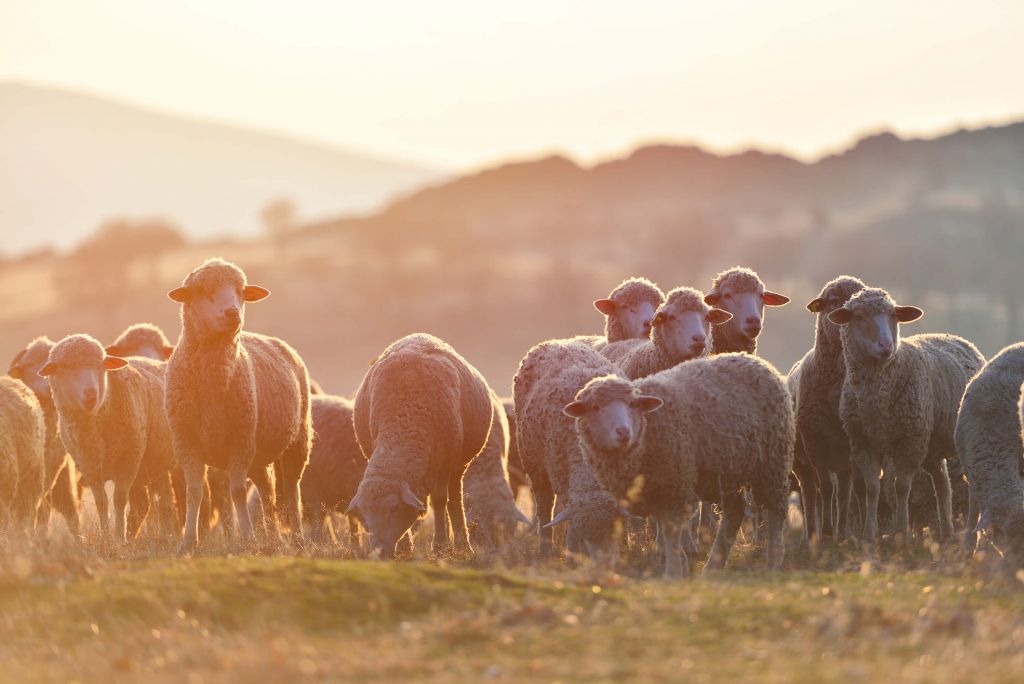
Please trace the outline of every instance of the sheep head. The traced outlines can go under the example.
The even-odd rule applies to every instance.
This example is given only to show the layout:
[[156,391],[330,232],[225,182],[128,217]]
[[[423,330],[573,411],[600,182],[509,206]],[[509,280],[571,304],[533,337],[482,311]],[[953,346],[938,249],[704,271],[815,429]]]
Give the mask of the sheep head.
[[104,404],[108,390],[107,373],[124,368],[128,364],[123,358],[108,355],[100,343],[89,335],[80,334],[67,337],[56,344],[50,352],[47,363],[38,371],[39,375],[49,379],[53,397],[59,411],[83,414],[95,414]]
[[260,286],[248,284],[244,273],[238,266],[220,259],[211,259],[188,275],[182,285],[169,293],[171,299],[182,304],[182,317],[185,330],[206,338],[221,338],[234,339],[244,326],[244,304],[261,301],[271,293]]

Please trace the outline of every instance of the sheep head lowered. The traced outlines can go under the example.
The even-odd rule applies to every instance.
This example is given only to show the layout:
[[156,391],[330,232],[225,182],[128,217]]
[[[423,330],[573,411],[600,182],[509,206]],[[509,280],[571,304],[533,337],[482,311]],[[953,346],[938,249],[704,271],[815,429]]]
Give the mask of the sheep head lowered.
[[915,321],[924,314],[918,307],[897,305],[884,289],[868,288],[857,293],[841,308],[835,310],[827,317],[833,323],[844,327],[841,333],[844,348],[858,358],[872,361],[882,367],[895,355],[899,345],[899,324]]
[[735,267],[721,273],[714,279],[711,290],[703,299],[709,305],[722,308],[732,314],[733,320],[731,326],[734,332],[748,340],[756,340],[762,329],[765,306],[782,306],[789,302],[789,298],[777,293],[766,290],[764,284],[755,272],[747,268]]
[[48,378],[55,403],[62,412],[71,411],[75,413],[95,414],[105,402],[108,386],[107,373],[123,368],[128,364],[124,359],[108,355],[98,341],[86,335],[68,336],[56,344],[51,351],[47,362],[39,372],[40,376]]
[[246,283],[245,273],[235,265],[220,259],[210,259],[186,277],[182,286],[171,291],[168,296],[173,300],[182,304],[183,325],[186,332],[197,335],[203,339],[235,339],[244,325],[244,304],[263,300],[271,293],[264,288]]
[[396,544],[417,520],[427,514],[427,506],[412,491],[408,482],[387,480],[380,478],[364,478],[347,510],[346,515],[356,514],[363,520],[370,535],[370,547],[381,552],[381,558],[389,559],[394,556]]

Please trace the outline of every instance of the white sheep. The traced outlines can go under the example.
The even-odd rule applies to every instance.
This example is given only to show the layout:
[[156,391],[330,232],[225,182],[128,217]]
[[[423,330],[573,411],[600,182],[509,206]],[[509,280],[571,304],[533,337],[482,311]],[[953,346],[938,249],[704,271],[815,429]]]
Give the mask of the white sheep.
[[755,504],[767,511],[768,529],[767,562],[769,569],[779,569],[783,556],[783,540],[795,430],[792,404],[783,379],[769,363],[749,354],[723,354],[688,362],[632,382],[612,374],[591,380],[563,410],[574,419],[583,454],[605,487],[636,514],[653,517],[658,524],[658,540],[665,554],[665,576],[679,576],[685,572],[685,530],[698,499],[719,503],[724,513],[706,567],[714,569],[724,567],[745,512],[744,488],[750,490]]
[[897,504],[894,531],[906,538],[909,533],[908,500],[915,471],[921,466],[931,477],[937,498],[940,540],[952,538],[951,490],[945,461],[956,454],[953,437],[958,407],[968,380],[984,365],[984,358],[969,340],[950,335],[915,335],[901,340],[898,324],[917,320],[924,312],[913,306],[898,306],[884,289],[868,288],[854,294],[844,306],[833,311],[827,318],[839,326],[846,372],[840,402],[840,416],[850,441],[853,462],[864,478],[866,505],[863,541],[874,543],[878,532],[878,507],[881,469],[894,469]]
[[6,531],[8,536],[25,534],[33,526],[37,509],[46,491],[44,456],[45,438],[45,424],[42,408],[33,391],[20,381],[10,377],[0,376],[0,531]]
[[633,277],[622,281],[607,297],[594,302],[595,308],[606,316],[604,337],[594,337],[594,347],[600,350],[605,344],[630,339],[641,339],[649,336],[655,312],[664,300],[664,295],[658,286],[645,278]]
[[175,348],[169,342],[161,329],[151,323],[139,323],[131,326],[121,333],[115,341],[105,348],[108,354],[119,357],[140,356],[160,361],[167,361]]
[[[102,532],[106,536],[109,529],[109,504],[104,486],[107,481],[113,481],[114,538],[122,544],[135,537],[149,510],[149,488],[171,501],[169,474],[173,461],[168,424],[163,409],[163,364],[136,356],[129,361],[108,355],[100,343],[88,335],[78,334],[64,338],[54,346],[39,374],[48,378],[59,419],[61,437],[83,478],[94,494]],[[129,501],[133,509],[130,527],[127,518]],[[160,522],[168,528],[171,522],[165,519]]]
[[989,527],[992,540],[1015,569],[1024,565],[1024,444],[1022,440],[1019,407],[1021,399],[1021,384],[1024,380],[1024,342],[1007,346],[995,356],[968,383],[960,408],[955,431],[956,450],[969,480],[970,511],[962,548],[973,554],[977,543],[977,532]]
[[470,464],[464,478],[464,493],[466,516],[474,547],[496,547],[502,540],[510,538],[513,534],[517,523],[533,524],[516,506],[514,493],[509,481],[508,454],[510,439],[509,425],[504,405],[497,396],[492,396],[493,414],[490,432],[484,448]]
[[77,538],[80,532],[79,503],[77,494],[78,472],[60,437],[56,407],[52,397],[48,380],[38,374],[47,361],[55,342],[44,336],[35,339],[16,355],[9,366],[8,375],[21,381],[33,391],[43,410],[46,432],[44,456],[46,489],[47,493],[40,506],[40,522],[46,524],[50,508],[56,509],[64,518],[71,534]]
[[626,377],[633,379],[653,374],[688,360],[702,356],[707,352],[708,339],[712,326],[720,326],[731,319],[732,315],[725,311],[711,307],[704,302],[704,294],[692,288],[680,287],[669,292],[664,302],[656,312],[651,323],[651,339],[632,339],[611,343],[601,349],[601,353],[617,365]]
[[388,559],[394,554],[395,544],[427,510],[427,497],[435,515],[434,551],[448,548],[453,531],[456,550],[471,553],[463,501],[463,476],[470,462],[481,452],[488,438],[492,417],[491,391],[480,373],[444,341],[423,333],[406,336],[391,344],[374,362],[363,379],[355,398],[353,420],[357,438],[369,464],[347,513],[359,513],[369,531],[371,546]]
[[[182,286],[169,293],[171,299],[181,304],[182,333],[167,366],[165,402],[176,457],[184,470],[187,489],[186,521],[180,552],[191,552],[198,543],[198,513],[203,494],[203,476],[207,464],[227,471],[238,531],[246,541],[255,539],[246,501],[247,478],[253,476],[265,505],[270,508],[271,525],[276,530],[278,498],[287,516],[294,538],[302,539],[298,484],[308,460],[312,438],[308,373],[299,355],[281,339],[243,331],[245,304],[259,301],[270,295],[267,289],[248,283],[242,269],[221,259],[211,259],[187,275]],[[266,482],[266,466],[279,461],[278,496]]]
[[720,273],[714,277],[711,291],[703,298],[707,304],[728,311],[732,316],[728,324],[718,327],[714,331],[711,347],[711,354],[735,352],[757,353],[757,338],[762,332],[765,306],[782,306],[789,302],[789,297],[767,290],[757,273],[748,268],[736,266]]
[[[561,410],[590,379],[618,372],[615,365],[588,344],[575,339],[545,341],[533,347],[520,363],[513,384],[518,448],[532,488],[536,505],[542,554],[551,552],[553,542],[551,525],[564,521],[569,521],[567,544],[570,551],[588,550],[592,556],[613,549],[614,534],[620,511],[616,501],[601,485],[593,471],[583,458],[576,435]],[[563,508],[556,518],[552,518],[556,497]]]

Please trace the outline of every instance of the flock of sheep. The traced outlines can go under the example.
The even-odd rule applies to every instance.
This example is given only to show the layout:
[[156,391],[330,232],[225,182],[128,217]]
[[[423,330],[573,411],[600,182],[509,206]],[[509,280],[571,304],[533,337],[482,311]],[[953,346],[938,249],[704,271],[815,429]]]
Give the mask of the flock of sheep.
[[[428,334],[412,334],[391,344],[370,366],[353,400],[323,394],[294,349],[280,339],[243,331],[245,305],[269,296],[233,264],[213,258],[189,274],[169,296],[181,305],[182,334],[174,347],[152,324],[135,325],[107,347],[88,335],[35,339],[15,357],[0,384],[0,530],[8,541],[27,536],[56,509],[79,536],[79,489],[91,489],[104,540],[129,544],[143,529],[180,538],[179,553],[193,552],[216,521],[251,543],[257,534],[278,535],[282,522],[296,543],[302,541],[304,518],[317,543],[331,539],[325,521],[333,511],[346,514],[354,542],[365,527],[371,550],[385,558],[411,549],[416,523],[433,509],[435,552],[498,548],[522,524],[537,529],[542,554],[554,553],[556,527],[565,522],[564,545],[571,552],[614,557],[627,537],[652,538],[667,578],[688,575],[700,551],[698,529],[714,531],[705,568],[723,568],[743,522],[750,518],[755,540],[764,541],[768,568],[781,567],[789,498],[798,491],[806,539],[875,541],[882,530],[905,539],[926,526],[947,543],[962,519],[964,551],[973,553],[982,530],[1012,570],[1024,566],[1024,448],[1021,435],[1021,385],[1024,380],[1024,343],[1010,346],[987,363],[970,341],[951,335],[900,335],[900,327],[921,317],[921,309],[897,305],[887,292],[845,275],[828,283],[806,307],[817,317],[814,347],[784,376],[756,354],[766,306],[783,306],[789,298],[768,290],[755,272],[738,266],[716,276],[708,293],[682,286],[666,294],[646,279],[630,278],[594,306],[606,316],[605,335],[543,341],[528,351],[515,374],[512,399],[501,400],[478,371],[445,342]],[[516,492],[528,484],[536,505],[533,519],[516,508]]]

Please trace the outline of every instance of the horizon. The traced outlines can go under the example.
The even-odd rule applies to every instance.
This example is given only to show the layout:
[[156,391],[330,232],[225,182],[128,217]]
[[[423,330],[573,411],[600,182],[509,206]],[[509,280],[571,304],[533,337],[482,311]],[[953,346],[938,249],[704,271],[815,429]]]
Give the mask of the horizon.
[[337,148],[459,172],[554,151],[588,164],[648,141],[677,141],[724,154],[751,148],[784,154],[805,162],[842,149],[867,132],[890,130],[901,136],[931,136],[952,128],[1001,122],[1024,114],[1024,90],[1005,87],[1024,58],[1024,5],[1003,0],[988,0],[968,8],[949,0],[927,7],[878,1],[823,6],[804,0],[791,0],[782,7],[738,0],[716,7],[642,5],[627,13],[601,3],[582,9],[572,2],[536,3],[495,12],[458,0],[430,7],[347,7],[325,4],[304,6],[303,11],[226,2],[212,7],[189,0],[168,8],[113,0],[81,6],[55,0],[16,6],[0,31],[0,80],[18,80],[87,92],[153,110],[324,143]]

